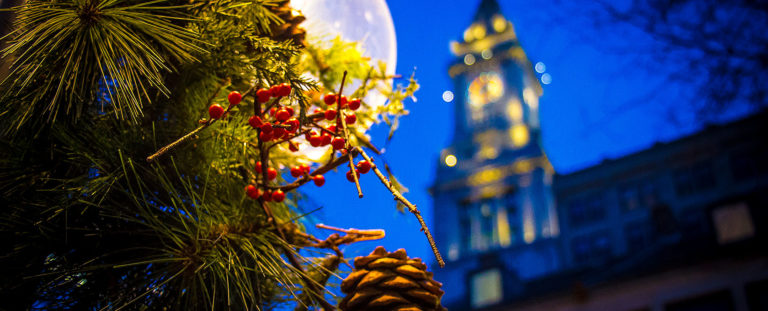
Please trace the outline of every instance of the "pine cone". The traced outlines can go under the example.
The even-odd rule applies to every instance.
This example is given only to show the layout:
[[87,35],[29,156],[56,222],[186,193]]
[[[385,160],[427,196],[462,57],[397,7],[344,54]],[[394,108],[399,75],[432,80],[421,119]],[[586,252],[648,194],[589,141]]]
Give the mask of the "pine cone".
[[344,311],[361,310],[431,311],[446,310],[440,303],[440,299],[444,293],[441,289],[442,284],[434,280],[431,272],[426,271],[427,267],[419,258],[410,259],[403,248],[389,254],[383,247],[379,246],[369,255],[356,257],[354,261],[355,270],[342,281],[341,290],[347,296],[339,303],[339,308]]
[[306,43],[305,39],[306,35],[306,31],[298,25],[307,19],[299,12],[290,8],[289,0],[285,0],[280,2],[275,6],[268,7],[270,11],[279,17],[285,23],[281,24],[271,24],[271,33],[270,38],[276,41],[284,41],[292,38],[294,44],[305,47]]

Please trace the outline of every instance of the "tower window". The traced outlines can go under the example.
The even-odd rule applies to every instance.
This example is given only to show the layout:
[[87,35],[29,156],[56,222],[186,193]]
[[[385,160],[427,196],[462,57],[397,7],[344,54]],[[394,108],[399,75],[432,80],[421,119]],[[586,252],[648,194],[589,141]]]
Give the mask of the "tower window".
[[646,182],[627,184],[618,187],[619,200],[619,204],[622,210],[626,212],[649,207],[655,205],[658,199],[656,187],[652,182],[644,181]]
[[597,221],[603,219],[605,215],[605,209],[603,205],[603,201],[601,196],[597,194],[585,198],[573,200],[568,206],[568,215],[570,223],[575,226],[581,225]]
[[473,308],[480,308],[498,303],[502,301],[503,297],[501,272],[497,269],[490,269],[474,274],[471,279],[471,303]]
[[528,143],[530,139],[530,135],[528,129],[525,125],[521,124],[514,125],[509,131],[510,140],[514,148],[519,148],[524,146]]
[[755,233],[755,230],[748,206],[744,202],[720,207],[714,210],[711,216],[716,230],[718,243],[725,244],[742,240],[753,237]]
[[492,198],[470,203],[464,206],[463,213],[461,220],[462,235],[464,248],[474,253],[477,253],[513,245],[519,241],[519,226],[516,220],[516,208],[506,202],[510,201],[499,198]]
[[571,242],[572,253],[574,262],[581,263],[586,263],[590,262],[597,263],[601,262],[606,259],[611,255],[611,244],[610,237],[607,231],[602,231],[593,234],[574,238]]
[[685,196],[716,188],[716,179],[710,162],[701,162],[691,166],[676,170],[675,175],[675,189],[678,195]]

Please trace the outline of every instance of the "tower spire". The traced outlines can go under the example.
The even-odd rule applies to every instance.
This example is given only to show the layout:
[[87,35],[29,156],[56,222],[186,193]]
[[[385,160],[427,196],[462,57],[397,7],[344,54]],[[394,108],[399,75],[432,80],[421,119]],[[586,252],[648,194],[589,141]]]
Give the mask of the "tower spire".
[[474,18],[474,22],[483,22],[487,24],[491,22],[492,18],[496,15],[502,15],[501,10],[499,5],[496,0],[482,0],[475,14]]

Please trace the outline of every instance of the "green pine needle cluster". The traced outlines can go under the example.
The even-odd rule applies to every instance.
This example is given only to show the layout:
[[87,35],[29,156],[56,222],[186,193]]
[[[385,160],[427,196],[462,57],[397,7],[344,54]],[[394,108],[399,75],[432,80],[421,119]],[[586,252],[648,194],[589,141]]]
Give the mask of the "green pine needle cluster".
[[199,40],[195,31],[182,26],[185,20],[182,7],[162,1],[145,2],[112,0],[41,1],[33,0],[17,9],[11,44],[1,52],[4,58],[13,58],[12,71],[2,82],[4,89],[1,100],[17,103],[7,108],[15,113],[13,130],[34,118],[54,122],[59,114],[80,117],[86,107],[93,106],[99,101],[110,101],[115,107],[110,111],[121,118],[128,118],[135,122],[142,116],[142,105],[158,92],[168,96],[169,91],[163,82],[163,74],[169,72],[176,64],[194,62],[197,55],[205,53],[204,42]]

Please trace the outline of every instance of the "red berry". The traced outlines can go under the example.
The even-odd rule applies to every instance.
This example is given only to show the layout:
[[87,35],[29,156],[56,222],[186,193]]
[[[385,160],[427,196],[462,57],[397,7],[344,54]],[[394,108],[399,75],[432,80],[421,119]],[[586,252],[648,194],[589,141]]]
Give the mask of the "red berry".
[[290,172],[293,177],[297,178],[303,175],[303,171],[301,167],[297,166],[292,168],[291,168]]
[[272,107],[269,111],[269,113],[271,116],[275,116],[275,114],[277,110],[277,108],[276,107]]
[[289,96],[291,91],[291,85],[287,83],[283,83],[281,84],[280,84],[278,89],[279,95],[280,96]]
[[344,97],[342,94],[340,102],[341,108],[345,108],[346,107],[348,102],[347,103],[347,99],[345,95]]
[[333,109],[329,109],[325,111],[325,116],[326,120],[333,120],[336,118],[337,112]]
[[[346,173],[346,177],[350,182],[354,182],[354,178],[352,174],[352,172],[351,170]],[[357,169],[355,169],[355,173],[359,180],[360,174]]]
[[273,167],[272,169],[271,167],[267,169],[267,176],[268,180],[274,180],[277,176],[277,172]]
[[262,199],[267,202],[272,200],[272,194],[269,190],[265,190],[262,194]]
[[279,190],[275,190],[272,194],[272,200],[274,200],[276,202],[282,202],[285,198],[285,193],[281,190],[277,189]]
[[369,172],[372,167],[371,163],[365,160],[363,160],[357,163],[357,169],[360,173],[364,174],[368,172]]
[[261,194],[259,190],[253,185],[247,185],[245,188],[245,193],[246,191],[247,196],[253,199],[258,199]]
[[270,91],[272,97],[277,97],[281,96],[280,93],[280,89],[279,85],[275,85],[271,87],[270,87],[269,91]]
[[305,138],[308,142],[312,136],[316,136],[318,135],[317,132],[313,131],[310,131],[305,134]]
[[291,116],[293,116],[295,111],[294,110],[293,108],[289,107],[285,107],[285,109],[289,112]]
[[214,104],[209,107],[209,114],[212,119],[217,119],[221,118],[224,113],[224,108],[218,104]]
[[297,145],[292,142],[289,141],[289,150],[293,152],[295,152],[299,151],[299,149]]
[[335,125],[331,125],[326,128],[326,129],[331,132],[336,133],[337,128],[336,127]]
[[263,123],[260,117],[254,115],[249,118],[248,123],[254,128],[259,128]]
[[255,166],[255,171],[258,173],[262,173],[262,162],[258,161]]
[[242,96],[238,91],[233,91],[229,93],[228,98],[230,105],[237,105],[241,102]]
[[273,131],[273,127],[271,123],[267,122],[261,125],[261,131],[264,133],[270,133]]
[[344,138],[337,137],[332,140],[331,145],[332,145],[334,150],[338,150],[344,148],[346,141]]
[[361,100],[357,98],[350,100],[348,104],[349,109],[353,110],[357,110],[359,108],[361,104]]
[[332,136],[326,133],[322,135],[322,141],[321,145],[325,146],[330,144],[332,141]]
[[284,121],[288,120],[291,116],[291,114],[285,109],[280,109],[280,110],[276,112],[276,119],[279,121]]
[[323,141],[323,137],[319,135],[314,135],[309,138],[310,145],[314,147],[318,147],[322,145]]
[[296,132],[296,130],[300,127],[300,123],[297,119],[293,118],[294,119],[289,119],[285,124],[290,126],[287,130],[292,133]]
[[266,142],[272,140],[273,136],[272,137],[272,132],[266,132],[262,131],[259,135],[259,140]]
[[300,167],[303,171],[304,172],[308,174],[310,173],[310,166],[306,164],[302,164],[301,166],[300,164]]
[[356,121],[356,115],[352,114],[350,115],[345,116],[345,120],[346,124],[354,124]]
[[313,177],[313,181],[315,185],[319,187],[324,185],[325,181],[325,179],[323,175],[317,175]]
[[324,96],[324,103],[329,106],[334,104],[336,101],[336,95],[332,93],[329,93]]
[[259,89],[256,93],[257,97],[259,103],[265,103],[270,100],[271,94],[269,90],[265,88],[261,88],[263,89]]
[[273,139],[278,139],[284,136],[288,132],[284,129],[279,127],[275,128],[274,128],[272,133],[273,137]]

